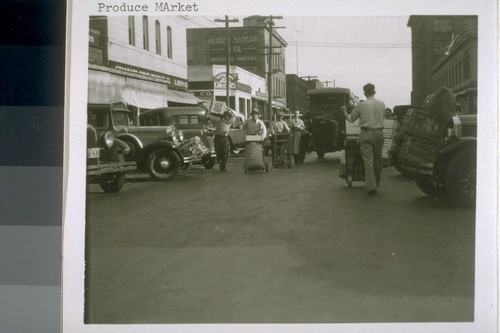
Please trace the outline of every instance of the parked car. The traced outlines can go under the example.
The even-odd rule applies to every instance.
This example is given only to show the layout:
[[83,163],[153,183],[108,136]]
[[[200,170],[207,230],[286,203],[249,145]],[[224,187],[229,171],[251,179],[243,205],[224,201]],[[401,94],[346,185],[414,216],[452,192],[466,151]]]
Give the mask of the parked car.
[[[411,129],[416,128],[423,129],[418,137],[403,127],[401,137],[395,150],[398,165],[405,172],[415,179],[417,185],[425,194],[436,197],[449,197],[456,203],[460,205],[475,205],[476,188],[477,115],[454,115],[448,123],[437,124],[428,113],[418,109],[409,109],[412,119],[406,127]],[[434,136],[434,132],[438,133],[443,132],[443,136],[434,142],[429,141],[428,138]],[[416,125],[417,122],[424,125]]]
[[201,161],[202,157],[207,154],[208,149],[199,138],[184,139],[182,131],[178,130],[173,126],[130,126],[130,113],[125,104],[119,102],[108,104],[88,104],[88,122],[95,127],[98,135],[108,131],[129,146],[130,152],[126,159],[136,161],[138,169],[148,173],[154,180],[170,180],[176,177],[181,170],[186,170],[194,162]]
[[[149,110],[143,113],[139,117],[139,122],[141,126],[173,126],[183,132],[184,138],[191,138],[195,136],[199,136],[203,143],[210,148],[210,153],[202,157],[201,162],[206,169],[210,169],[214,166],[216,159],[213,137],[213,127],[207,115],[207,109],[200,107],[162,107]],[[240,128],[231,128],[229,134],[230,146],[234,149],[243,150],[245,138],[244,131]]]
[[104,192],[109,193],[115,193],[120,191],[124,185],[127,171],[136,170],[136,163],[133,161],[125,161],[125,157],[130,151],[129,147],[122,141],[116,139],[111,132],[106,132],[98,136],[96,130],[93,126],[87,125],[87,184],[98,183]]

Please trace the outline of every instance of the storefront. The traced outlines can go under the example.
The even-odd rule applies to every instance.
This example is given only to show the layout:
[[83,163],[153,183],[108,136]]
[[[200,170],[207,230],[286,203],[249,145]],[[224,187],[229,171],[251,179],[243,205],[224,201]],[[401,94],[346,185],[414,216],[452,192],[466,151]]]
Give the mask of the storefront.
[[125,76],[123,71],[115,69],[89,64],[88,91],[88,103],[106,104],[115,101],[121,101],[127,104],[132,113],[135,122],[140,113],[146,110],[159,107],[170,106],[192,106],[199,104],[199,99],[190,93],[178,90],[171,89],[163,80],[151,78],[150,80],[146,80],[139,75],[131,73]]

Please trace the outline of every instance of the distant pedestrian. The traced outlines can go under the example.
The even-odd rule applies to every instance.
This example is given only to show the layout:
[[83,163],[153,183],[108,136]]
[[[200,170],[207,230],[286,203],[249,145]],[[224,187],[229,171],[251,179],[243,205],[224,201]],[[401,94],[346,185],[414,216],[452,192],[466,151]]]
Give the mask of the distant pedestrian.
[[359,139],[360,148],[365,170],[365,184],[368,195],[375,195],[380,184],[382,167],[382,154],[384,142],[383,127],[384,129],[384,115],[386,108],[385,103],[374,98],[376,92],[374,84],[368,83],[363,88],[366,101],[356,106],[349,115],[345,106],[340,107],[347,121],[353,122],[359,119],[360,134]]
[[270,134],[279,133],[290,133],[290,129],[286,122],[283,120],[284,114],[281,112],[277,112],[276,115],[276,120],[271,123],[270,130]]
[[300,114],[300,112],[299,111],[295,111],[294,116],[291,123],[291,127],[297,130],[303,130],[305,129],[305,125],[302,119],[299,118]]

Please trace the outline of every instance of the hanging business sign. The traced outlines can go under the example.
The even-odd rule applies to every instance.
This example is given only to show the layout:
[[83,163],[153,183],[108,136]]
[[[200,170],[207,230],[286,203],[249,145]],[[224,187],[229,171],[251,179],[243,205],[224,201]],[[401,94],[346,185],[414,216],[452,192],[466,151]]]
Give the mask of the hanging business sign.
[[[233,66],[238,66],[244,68],[249,68],[258,67],[258,28],[231,28],[229,32],[230,36],[230,64]],[[207,31],[208,37],[208,47],[210,64],[226,64],[227,55],[226,46],[227,33],[226,29],[211,29]]]
[[109,63],[109,67],[123,72],[135,74],[142,76],[146,78],[153,78],[165,82],[168,87],[183,91],[187,89],[187,80],[182,78],[177,77],[167,74],[150,70],[143,68],[130,65],[112,61],[110,59]]
[[[226,89],[226,75],[225,71],[215,75],[214,78],[214,89]],[[229,74],[229,89],[236,89],[237,74]]]

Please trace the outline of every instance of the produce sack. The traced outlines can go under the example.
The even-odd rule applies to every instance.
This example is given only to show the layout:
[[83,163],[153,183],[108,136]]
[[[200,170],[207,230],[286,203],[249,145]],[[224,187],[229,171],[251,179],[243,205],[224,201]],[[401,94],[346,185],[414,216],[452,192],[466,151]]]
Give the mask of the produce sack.
[[422,109],[433,114],[438,117],[444,122],[448,122],[450,118],[456,114],[456,103],[455,96],[449,88],[445,87],[442,87],[433,94],[428,96],[425,100],[422,106]]

